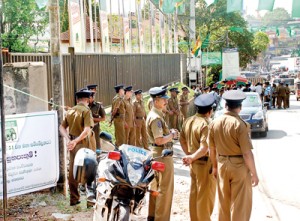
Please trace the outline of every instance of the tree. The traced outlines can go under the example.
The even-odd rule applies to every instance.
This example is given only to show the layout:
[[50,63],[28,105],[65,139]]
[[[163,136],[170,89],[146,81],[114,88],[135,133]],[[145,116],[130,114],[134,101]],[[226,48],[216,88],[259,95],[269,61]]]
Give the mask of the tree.
[[258,55],[258,54],[267,49],[269,42],[269,38],[267,34],[263,32],[257,32],[254,34],[254,38],[252,42],[252,47],[254,51],[254,53]]
[[30,37],[34,36],[38,36],[44,34],[46,25],[49,23],[48,15],[44,9],[39,9],[36,4],[34,0],[3,0],[3,20],[1,38],[2,36],[2,46],[7,48],[13,52],[29,52],[33,50],[28,44]]
[[262,20],[264,25],[265,26],[272,27],[285,26],[291,19],[291,18],[287,11],[283,8],[276,8],[271,12],[267,12],[263,18]]

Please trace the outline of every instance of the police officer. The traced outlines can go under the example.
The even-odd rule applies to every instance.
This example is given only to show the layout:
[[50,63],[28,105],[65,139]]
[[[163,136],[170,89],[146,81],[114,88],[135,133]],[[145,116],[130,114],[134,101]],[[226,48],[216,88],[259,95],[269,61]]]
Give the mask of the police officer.
[[[68,179],[70,191],[70,205],[72,206],[76,205],[80,203],[80,196],[78,190],[78,182],[74,179],[73,175],[73,171],[74,159],[76,154],[79,149],[85,147],[90,148],[90,144],[96,141],[91,142],[91,135],[94,124],[91,111],[88,107],[89,99],[91,92],[87,90],[83,90],[76,93],[77,105],[67,111],[64,119],[59,128],[61,135],[66,139],[67,143],[67,148],[69,151],[70,156],[69,157],[69,172]],[[66,131],[68,127],[69,133]]]
[[135,91],[134,90],[135,98],[136,98],[133,105],[135,105],[133,107],[135,119],[136,144],[134,145],[141,147],[145,147],[143,148],[148,149],[148,140],[147,136],[145,120],[146,120],[146,113],[143,100],[142,99],[142,90],[140,89]]
[[87,85],[87,89],[91,91],[92,93],[90,97],[89,104],[89,108],[91,109],[94,122],[94,126],[93,130],[95,134],[96,144],[96,148],[99,149],[100,149],[100,140],[99,136],[100,132],[100,122],[106,121],[105,120],[105,116],[106,114],[101,102],[96,102],[95,99],[95,95],[97,91],[97,85],[93,84],[91,85]]
[[133,91],[132,90],[132,86],[126,86],[128,87],[124,88],[125,94],[124,98],[125,108],[125,143],[131,145],[135,145],[135,126],[134,128],[135,118],[133,108],[132,100],[131,99]]
[[180,112],[179,108],[179,104],[177,96],[179,92],[177,88],[171,88],[170,90],[171,96],[168,100],[168,104],[169,122],[170,128],[179,129],[179,122],[178,124]]
[[289,108],[290,106],[290,89],[288,84],[287,83],[285,88],[286,90],[285,104],[285,108]]
[[[147,117],[146,124],[146,128],[153,155],[153,157],[161,156],[163,149],[172,148],[172,139],[178,139],[178,131],[173,129],[170,131],[166,123],[165,123],[162,110],[164,109],[167,104],[167,99],[169,98],[166,94],[166,89],[159,87],[154,87],[149,90],[150,95],[153,100],[153,106]],[[151,184],[151,190],[160,191],[160,194],[156,197],[150,195],[148,215],[148,220],[163,221],[169,221],[170,217],[173,194],[174,184],[174,172],[173,157],[164,157],[157,160],[164,163],[166,168],[164,172],[158,173],[155,174],[155,178]]]
[[213,174],[217,176],[217,184],[219,200],[219,221],[236,221],[246,221],[250,219],[252,204],[252,186],[256,186],[259,181],[256,170],[252,149],[253,148],[250,136],[250,128],[249,124],[242,120],[239,116],[242,106],[242,102],[246,97],[243,91],[231,90],[226,92],[222,95],[226,102],[225,106],[227,110],[224,114],[213,121],[210,125],[209,136],[208,141],[213,168]]
[[119,146],[125,143],[125,104],[123,99],[124,97],[124,85],[123,84],[117,85],[114,88],[116,92],[117,93],[115,97],[113,98],[111,112],[112,110],[111,116],[111,120],[110,122],[114,121],[115,132],[116,146],[120,147]]
[[184,123],[185,119],[187,119],[188,110],[189,100],[188,102],[189,98],[188,96],[189,92],[189,89],[186,86],[182,87],[182,94],[178,97],[180,97],[179,101],[180,105],[180,112],[182,116],[182,120]]
[[286,89],[283,85],[283,82],[280,82],[280,83],[276,90],[277,94],[277,103],[278,109],[282,109],[282,102],[283,104],[284,109],[286,105]]
[[202,94],[197,97],[194,102],[197,108],[197,112],[194,116],[190,117],[184,122],[180,136],[180,143],[184,152],[188,155],[183,158],[183,163],[190,166],[191,185],[189,202],[190,218],[191,221],[210,221],[210,217],[213,211],[216,188],[216,181],[212,173],[212,165],[208,155],[208,146],[207,142],[208,134],[208,127],[213,110],[212,106],[215,102],[215,98],[213,94]]

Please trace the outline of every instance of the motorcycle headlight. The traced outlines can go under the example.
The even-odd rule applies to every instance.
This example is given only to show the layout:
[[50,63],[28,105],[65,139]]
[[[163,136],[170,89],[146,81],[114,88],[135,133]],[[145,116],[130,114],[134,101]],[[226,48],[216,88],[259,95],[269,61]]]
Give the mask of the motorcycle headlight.
[[256,119],[257,120],[265,118],[264,117],[263,111],[260,111],[258,112],[254,115],[253,115],[252,119]]
[[136,169],[129,163],[127,166],[128,177],[132,186],[136,186],[142,177],[144,168],[142,167],[136,168]]

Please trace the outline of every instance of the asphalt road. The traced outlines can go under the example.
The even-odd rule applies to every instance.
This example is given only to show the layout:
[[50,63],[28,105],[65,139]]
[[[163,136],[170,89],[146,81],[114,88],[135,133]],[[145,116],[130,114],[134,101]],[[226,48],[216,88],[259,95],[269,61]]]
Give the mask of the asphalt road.
[[[300,134],[300,101],[297,103],[295,96],[291,95],[290,108],[285,110],[277,110],[277,109],[268,111],[269,129],[268,137],[264,138],[253,137],[253,143],[254,149],[253,151],[260,180],[259,187],[255,188],[257,192],[256,196],[258,196],[264,200],[265,212],[266,217],[272,220],[293,221],[300,221]],[[254,207],[259,206],[261,202],[254,201]]]

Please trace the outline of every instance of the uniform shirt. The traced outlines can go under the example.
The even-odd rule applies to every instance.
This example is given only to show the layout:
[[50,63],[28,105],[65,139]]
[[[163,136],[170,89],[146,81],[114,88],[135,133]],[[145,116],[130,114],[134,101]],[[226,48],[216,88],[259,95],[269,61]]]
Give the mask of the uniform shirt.
[[168,108],[172,111],[177,111],[179,110],[179,106],[178,99],[177,97],[174,98],[172,97],[168,99]]
[[[104,109],[101,103],[100,102],[96,102],[94,101],[93,103],[89,104],[89,107],[91,110],[93,118],[97,118],[101,117],[101,118],[105,117],[106,114]],[[94,128],[99,126],[99,122],[96,122]]]
[[277,95],[280,96],[285,97],[286,95],[286,88],[280,85],[277,87]]
[[146,124],[146,128],[150,144],[151,143],[155,143],[155,139],[158,138],[162,137],[166,135],[170,134],[170,132],[167,125],[164,120],[162,111],[154,107],[153,106],[147,117]]
[[133,105],[134,115],[135,117],[142,118],[146,117],[146,113],[144,105],[144,103],[141,99],[140,101],[136,100],[135,100]]
[[207,118],[204,117],[204,115],[198,113],[193,116],[188,118],[184,123],[182,127],[182,130],[180,134],[180,140],[185,141],[188,147],[188,152],[193,153],[195,153],[201,146],[204,147],[208,147],[207,141],[208,135],[208,126],[209,122]]
[[[183,102],[188,102],[188,94],[184,95],[186,94],[181,94],[180,96],[180,100],[178,101]],[[185,107],[189,104],[180,104],[181,107]]]
[[238,114],[231,112],[227,112],[222,116],[221,116],[211,123],[209,127],[210,128],[209,132],[209,136],[208,140],[210,149],[217,149],[218,155],[241,155],[249,150],[253,149],[253,148],[250,136],[250,125],[241,119]]
[[289,87],[285,87],[286,91],[286,95],[290,95],[290,88]]
[[62,122],[62,126],[65,128],[69,127],[69,134],[74,136],[78,136],[81,134],[85,127],[90,127],[91,129],[94,125],[94,124],[91,111],[88,107],[83,104],[78,104],[72,108],[67,112],[65,117],[63,121]]
[[117,94],[113,99],[112,104],[112,110],[111,108],[112,112],[116,107],[118,110],[116,114],[123,115],[125,114],[125,106],[123,98],[121,97]]
[[125,120],[128,126],[129,127],[133,127],[134,125],[134,117],[133,104],[131,103],[131,99],[124,99],[125,109]]

